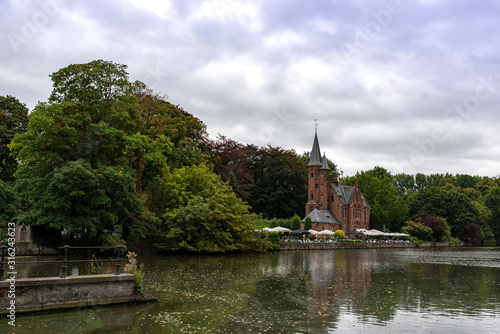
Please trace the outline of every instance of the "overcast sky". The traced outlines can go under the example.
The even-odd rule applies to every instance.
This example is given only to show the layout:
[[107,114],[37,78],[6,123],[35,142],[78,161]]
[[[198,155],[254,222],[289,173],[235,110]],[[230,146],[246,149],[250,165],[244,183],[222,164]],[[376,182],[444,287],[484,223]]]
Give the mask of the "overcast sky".
[[156,91],[166,95],[171,103],[180,105],[205,123],[212,138],[219,133],[245,144],[281,146],[301,153],[312,148],[316,118],[321,150],[348,175],[379,165],[394,173],[459,173],[494,176],[500,172],[500,1],[418,0],[384,1],[362,0],[168,0],[99,0],[69,1],[1,0],[0,5],[0,95],[13,95],[32,109],[38,101],[46,101],[52,89],[50,74],[67,65],[101,59],[127,65],[131,80],[141,80]]

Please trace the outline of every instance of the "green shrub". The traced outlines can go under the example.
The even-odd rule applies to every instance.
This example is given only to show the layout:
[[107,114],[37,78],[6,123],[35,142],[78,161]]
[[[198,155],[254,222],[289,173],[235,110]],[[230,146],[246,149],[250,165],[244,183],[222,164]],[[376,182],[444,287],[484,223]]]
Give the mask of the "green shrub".
[[345,234],[343,230],[338,229],[337,231],[336,229],[334,236],[338,238],[343,239],[345,238]]
[[280,240],[279,235],[277,232],[273,232],[268,234],[268,239],[271,243],[271,250],[279,250],[280,248],[279,243],[280,245]]
[[304,229],[307,230],[312,229],[313,225],[312,224],[312,220],[309,216],[305,218]]
[[301,221],[300,217],[296,214],[295,214],[292,219],[292,221],[291,226],[292,230],[300,229],[301,227]]

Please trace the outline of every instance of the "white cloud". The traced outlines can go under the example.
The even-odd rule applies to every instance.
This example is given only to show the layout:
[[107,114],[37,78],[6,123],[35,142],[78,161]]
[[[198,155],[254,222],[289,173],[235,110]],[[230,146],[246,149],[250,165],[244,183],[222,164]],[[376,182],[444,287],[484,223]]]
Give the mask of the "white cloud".
[[220,21],[231,20],[237,20],[247,25],[250,30],[255,31],[259,30],[261,27],[261,23],[258,14],[258,9],[256,5],[248,1],[236,0],[206,0],[193,11],[192,19],[198,20],[204,18],[215,19]]
[[132,4],[136,7],[147,11],[153,14],[157,15],[162,19],[171,19],[175,17],[175,12],[171,2],[167,0],[125,0]]

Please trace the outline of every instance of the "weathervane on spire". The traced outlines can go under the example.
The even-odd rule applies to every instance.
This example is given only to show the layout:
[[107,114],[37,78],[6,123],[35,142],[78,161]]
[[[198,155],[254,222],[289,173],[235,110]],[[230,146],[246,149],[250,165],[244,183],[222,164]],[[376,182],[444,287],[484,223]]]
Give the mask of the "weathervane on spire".
[[314,118],[315,132],[317,132],[318,123],[316,118],[315,120]]

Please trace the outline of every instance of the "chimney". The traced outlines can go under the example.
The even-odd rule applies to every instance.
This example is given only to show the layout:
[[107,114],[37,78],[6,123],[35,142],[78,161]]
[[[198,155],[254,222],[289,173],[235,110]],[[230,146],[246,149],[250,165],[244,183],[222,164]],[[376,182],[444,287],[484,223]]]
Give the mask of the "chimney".
[[333,183],[336,187],[337,186],[339,185],[338,174],[334,174],[333,179]]

